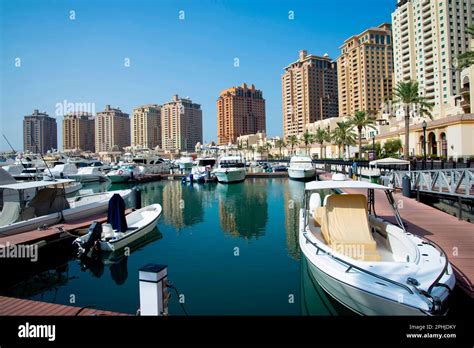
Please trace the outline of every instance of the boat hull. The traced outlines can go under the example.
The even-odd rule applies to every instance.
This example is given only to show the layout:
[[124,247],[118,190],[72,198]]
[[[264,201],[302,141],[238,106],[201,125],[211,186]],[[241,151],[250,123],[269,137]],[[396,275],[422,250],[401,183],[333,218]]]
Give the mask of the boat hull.
[[246,177],[246,172],[245,168],[241,168],[243,169],[235,170],[218,170],[213,173],[216,177],[219,183],[235,183],[244,181]]
[[289,178],[296,180],[307,180],[311,179],[315,177],[316,171],[314,168],[304,168],[306,169],[300,168],[290,168],[292,167],[288,168],[288,174]]
[[161,214],[150,223],[135,233],[133,233],[121,239],[116,242],[107,242],[101,241],[100,246],[101,250],[106,251],[116,251],[122,249],[131,243],[141,238],[150,232],[155,228],[158,221],[161,215]]
[[[357,263],[359,270],[350,268],[357,262],[352,259],[348,264],[343,261],[344,256],[317,241],[305,227],[303,215],[301,211],[300,219],[299,244],[303,255],[307,261],[310,272],[319,285],[331,296],[346,307],[361,315],[384,315],[397,316],[442,315],[446,313],[446,301],[455,284],[455,278],[452,269],[449,264],[439,282],[440,286],[433,289],[432,295],[441,300],[439,310],[432,307],[430,300],[405,281],[409,278],[425,279],[425,284],[432,284],[442,269],[442,264],[436,266],[434,261],[440,256],[438,250],[420,242],[420,254],[424,254],[426,258],[431,260],[436,270],[429,273],[424,272],[421,264],[407,264],[403,268],[403,263],[386,261]],[[370,269],[371,274],[362,272],[366,268]],[[405,238],[417,238],[408,235]],[[386,280],[391,278],[392,284]]]
[[108,177],[112,183],[124,183],[129,181],[130,180],[130,176],[128,175],[122,175],[116,174],[118,175],[108,175]]
[[398,302],[375,295],[352,286],[330,276],[319,269],[308,260],[308,269],[314,278],[327,294],[351,310],[361,315],[384,316],[426,316],[426,314],[417,308],[406,306]]
[[83,183],[100,182],[108,180],[104,177],[97,175],[96,175],[77,174],[73,175],[69,175],[69,178],[73,179],[79,182]]

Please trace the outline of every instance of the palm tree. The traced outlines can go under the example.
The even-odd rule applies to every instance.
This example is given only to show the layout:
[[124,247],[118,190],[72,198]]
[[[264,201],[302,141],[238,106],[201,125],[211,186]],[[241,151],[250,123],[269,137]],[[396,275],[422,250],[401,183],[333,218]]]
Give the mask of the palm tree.
[[264,146],[267,151],[270,151],[273,147],[273,146],[270,142],[266,142]]
[[[458,61],[458,66],[456,67],[460,70],[462,70],[474,64],[474,51],[470,50],[461,54],[457,57]],[[474,25],[472,25],[467,28],[466,29],[466,33],[472,36],[473,38],[474,34]]]
[[368,128],[375,129],[375,120],[363,111],[356,111],[355,114],[351,120],[352,127],[357,129],[358,133],[358,146],[359,156],[361,159],[362,153],[362,130]]
[[287,140],[289,145],[291,146],[291,151],[293,155],[293,150],[295,146],[299,144],[299,141],[297,136],[295,135],[290,135]]
[[316,133],[314,136],[314,141],[320,145],[320,159],[324,158],[323,157],[323,146],[324,142],[330,141],[330,136],[327,130],[323,128],[318,128]]
[[346,146],[350,146],[355,144],[355,140],[354,135],[352,131],[352,123],[349,121],[342,121],[337,123],[337,127],[331,132],[331,137],[334,142],[338,147],[339,158],[341,158],[341,147],[343,147],[346,152]]
[[404,159],[407,160],[409,159],[409,143],[410,113],[413,107],[417,107],[420,111],[420,116],[423,116],[425,113],[431,118],[430,110],[431,111],[434,105],[428,102],[427,102],[425,97],[419,95],[419,87],[418,82],[414,81],[410,81],[406,82],[401,81],[396,85],[394,93],[394,98],[396,102],[401,104],[404,106],[405,114],[405,131],[404,154]]
[[314,135],[308,132],[308,130],[307,130],[302,134],[301,139],[301,143],[302,141],[305,145],[305,149],[307,154],[309,155],[308,150],[308,145],[312,144],[314,141]]
[[277,145],[275,146],[279,148],[279,154],[281,160],[282,157],[282,151],[281,153],[282,148],[286,146],[286,145],[283,139],[278,139],[275,144]]

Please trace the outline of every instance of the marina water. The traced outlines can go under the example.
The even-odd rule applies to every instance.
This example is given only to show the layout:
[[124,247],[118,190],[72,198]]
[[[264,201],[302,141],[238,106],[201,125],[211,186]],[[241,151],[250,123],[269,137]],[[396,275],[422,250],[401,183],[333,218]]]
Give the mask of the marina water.
[[[46,247],[40,251],[40,261],[34,264],[16,265],[8,270],[0,291],[4,295],[78,306],[93,306],[98,309],[135,314],[139,306],[138,270],[149,262],[168,265],[168,277],[178,290],[178,294],[173,291],[169,306],[170,315],[308,315],[352,315],[352,313],[325,293],[308,273],[305,262],[301,257],[298,244],[298,219],[303,197],[304,183],[283,178],[265,179],[247,179],[241,184],[183,184],[178,180],[167,180],[140,185],[143,206],[154,203],[162,204],[163,212],[156,229],[131,246],[130,255],[106,254],[94,259],[77,260],[69,244]],[[94,191],[122,189],[131,185],[96,185],[85,186]]]

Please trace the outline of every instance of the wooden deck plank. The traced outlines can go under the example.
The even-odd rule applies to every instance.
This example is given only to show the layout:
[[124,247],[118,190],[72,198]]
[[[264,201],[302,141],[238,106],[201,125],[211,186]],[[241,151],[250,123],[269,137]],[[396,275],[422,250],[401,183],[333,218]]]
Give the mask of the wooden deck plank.
[[[401,216],[403,220],[407,225],[407,230],[412,233],[425,238],[439,245],[445,252],[456,274],[457,281],[460,286],[470,297],[474,298],[474,225],[466,221],[462,221],[457,218],[446,213],[407,197],[399,193],[395,193],[394,198],[398,205]],[[376,204],[375,209],[377,215],[390,221],[391,222],[396,222],[392,215],[390,206],[383,192],[375,190],[375,200]],[[355,190],[345,189],[344,192],[351,193],[361,193],[361,190]],[[324,180],[328,180],[330,176],[324,174],[319,177]]]
[[82,307],[78,307],[65,305],[49,303],[39,301],[29,300],[0,296],[0,315],[11,316],[30,316],[75,316],[78,312],[81,316],[96,315],[119,316],[129,315],[128,314],[87,308],[83,310],[79,313]]
[[[79,229],[87,228],[89,226],[95,221],[102,223],[106,222],[107,218],[107,213],[103,213],[77,220],[67,223],[66,222],[53,225],[44,230],[33,230],[11,235],[0,237],[0,248],[5,247],[9,243],[10,245],[17,244],[32,244],[44,239],[53,238],[60,235],[64,231],[70,232]],[[131,209],[127,209],[125,213],[128,214],[133,211]],[[58,230],[61,227],[63,231]]]

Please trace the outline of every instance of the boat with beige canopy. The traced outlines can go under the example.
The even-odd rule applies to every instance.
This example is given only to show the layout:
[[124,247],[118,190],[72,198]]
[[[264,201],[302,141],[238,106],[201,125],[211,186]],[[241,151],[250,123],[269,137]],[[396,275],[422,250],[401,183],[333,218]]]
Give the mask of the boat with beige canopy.
[[[444,315],[447,310],[447,300],[455,285],[455,276],[445,253],[436,245],[406,231],[390,188],[373,183],[349,180],[342,174],[334,174],[332,180],[310,182],[305,185],[304,205],[300,212],[299,242],[302,252],[308,261],[310,272],[315,279],[327,293],[352,310],[363,315]],[[378,216],[375,211],[375,190],[383,191],[397,223],[393,224]],[[342,189],[348,189],[351,193],[343,193]]]

